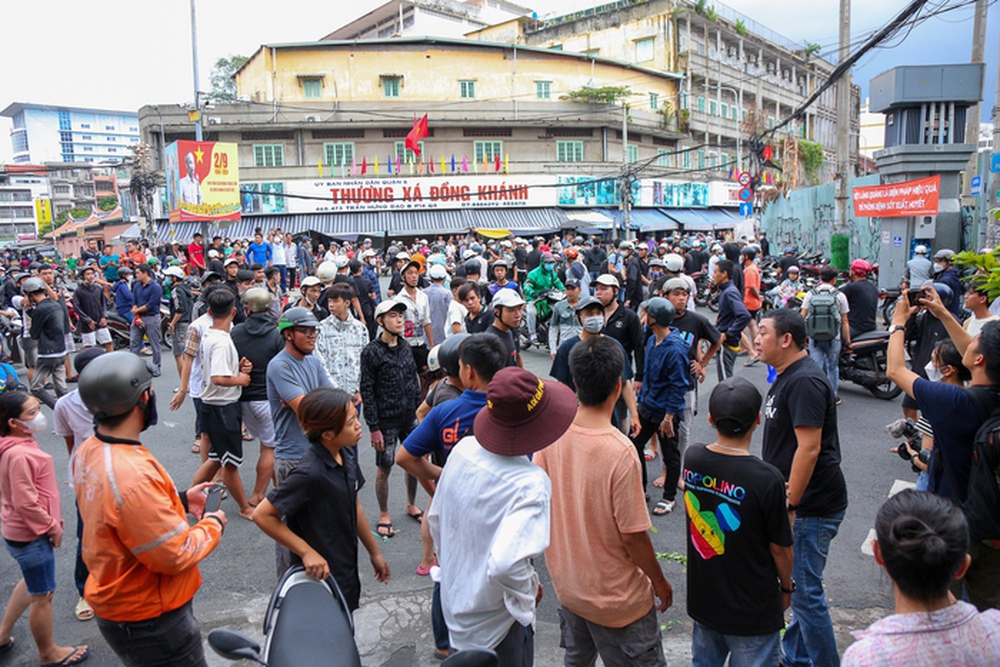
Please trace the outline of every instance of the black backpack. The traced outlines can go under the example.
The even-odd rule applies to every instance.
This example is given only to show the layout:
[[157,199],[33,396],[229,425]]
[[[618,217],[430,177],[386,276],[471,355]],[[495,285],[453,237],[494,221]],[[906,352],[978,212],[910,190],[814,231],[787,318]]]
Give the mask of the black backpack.
[[971,387],[966,390],[979,412],[982,422],[975,435],[967,498],[963,506],[970,530],[970,539],[975,541],[1000,539],[1000,396],[993,390],[982,387]]

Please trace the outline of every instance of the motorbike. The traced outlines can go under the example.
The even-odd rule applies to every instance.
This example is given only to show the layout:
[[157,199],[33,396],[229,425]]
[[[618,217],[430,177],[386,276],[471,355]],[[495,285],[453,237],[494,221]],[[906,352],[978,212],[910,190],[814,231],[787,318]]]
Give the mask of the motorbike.
[[[333,577],[320,580],[307,575],[303,566],[292,566],[282,577],[275,588],[267,608],[263,625],[265,644],[263,651],[257,641],[243,634],[224,628],[211,631],[208,636],[209,645],[219,655],[230,660],[250,660],[269,667],[300,667],[326,665],[334,667],[360,667],[361,661],[354,638],[353,618],[346,601]],[[494,651],[467,650],[456,653],[441,663],[447,667],[496,667],[499,663]]]
[[864,387],[875,397],[885,400],[893,400],[902,393],[902,389],[886,377],[889,331],[872,331],[853,338],[851,349],[842,351],[839,366],[839,376],[842,381],[849,381]]
[[[559,290],[551,289],[539,293],[535,298],[534,302],[537,314],[535,335],[537,340],[537,346],[541,349],[546,349],[548,345],[549,328],[554,305],[566,298],[565,292]],[[533,345],[531,333],[528,328],[526,312],[522,317],[518,332],[521,350],[529,349]]]
[[[127,350],[130,346],[130,328],[133,320],[124,318],[114,310],[108,309],[106,313],[107,327],[111,336],[114,350]],[[172,346],[172,338],[169,333],[169,323],[170,319],[169,306],[161,303],[160,312],[160,338],[162,350],[170,350]]]
[[885,288],[879,290],[879,299],[881,303],[880,309],[884,323],[887,327],[891,322],[898,300],[903,290],[899,288]]
[[698,271],[691,275],[696,287],[696,291],[694,296],[697,307],[707,307],[714,312],[718,312],[718,303],[713,294],[714,288],[714,284],[711,276],[706,269],[705,271]]

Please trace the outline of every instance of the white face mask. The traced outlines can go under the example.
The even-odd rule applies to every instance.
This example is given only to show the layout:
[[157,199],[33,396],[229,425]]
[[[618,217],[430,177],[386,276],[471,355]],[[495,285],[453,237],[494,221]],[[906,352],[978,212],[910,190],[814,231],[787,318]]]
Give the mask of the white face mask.
[[933,362],[929,362],[925,365],[924,369],[928,380],[932,382],[938,382],[943,379],[943,375],[940,369],[935,366]]
[[583,322],[583,328],[587,333],[594,334],[599,334],[604,327],[605,323],[605,318],[599,315],[597,316],[584,317]]
[[44,431],[47,426],[47,420],[45,414],[39,411],[33,419],[27,422],[20,420],[16,420],[31,434],[37,434]]

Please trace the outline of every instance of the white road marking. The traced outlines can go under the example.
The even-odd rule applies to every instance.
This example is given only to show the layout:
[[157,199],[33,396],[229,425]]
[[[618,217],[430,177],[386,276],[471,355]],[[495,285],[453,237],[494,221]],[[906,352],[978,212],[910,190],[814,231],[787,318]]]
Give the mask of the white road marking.
[[[917,486],[914,482],[898,479],[896,479],[891,487],[887,497],[891,497],[904,490],[909,489],[913,489]],[[866,555],[872,557],[874,556],[872,541],[876,539],[876,533],[874,528],[871,528],[862,545],[860,551]]]

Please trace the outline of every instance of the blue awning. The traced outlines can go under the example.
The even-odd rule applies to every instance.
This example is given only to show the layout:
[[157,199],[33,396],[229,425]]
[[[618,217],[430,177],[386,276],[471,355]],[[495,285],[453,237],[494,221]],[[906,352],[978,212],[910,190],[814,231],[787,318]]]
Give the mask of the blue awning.
[[[344,239],[351,239],[361,236],[410,236],[464,233],[476,228],[507,229],[516,234],[551,233],[574,225],[562,210],[554,208],[480,209],[294,214],[283,214],[244,216],[242,220],[227,224],[209,224],[209,235],[243,239],[252,237],[256,228],[262,228],[266,232],[277,227],[288,233],[297,235],[313,231],[327,236]],[[201,231],[202,222],[159,222],[157,233],[160,242],[189,243],[195,232]],[[124,239],[140,237],[138,225],[134,225],[120,235]]]
[[665,215],[677,224],[683,226],[684,231],[710,231],[735,228],[739,223],[741,219],[736,212],[732,212],[723,208],[679,208],[677,209],[658,209]]
[[[677,228],[676,223],[668,217],[663,214],[659,209],[645,208],[634,208],[630,210],[631,229],[638,231],[653,231],[672,230]],[[623,224],[624,217],[624,213],[617,209],[602,209],[603,212],[613,217],[618,225]]]

